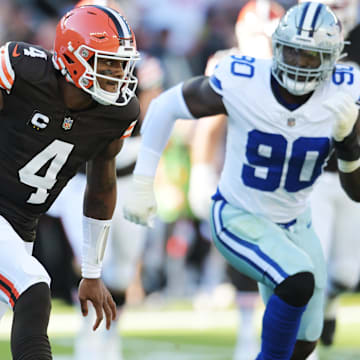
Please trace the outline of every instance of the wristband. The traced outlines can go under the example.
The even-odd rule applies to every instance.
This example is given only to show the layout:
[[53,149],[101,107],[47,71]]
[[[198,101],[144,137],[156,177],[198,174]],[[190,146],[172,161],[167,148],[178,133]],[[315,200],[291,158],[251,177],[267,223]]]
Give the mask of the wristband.
[[109,231],[110,230],[111,220],[100,220],[83,216],[83,237],[82,254],[81,273],[83,278],[100,278],[103,258]]
[[338,168],[341,172],[346,173],[350,173],[354,171],[360,167],[360,159],[358,159],[354,161],[347,161],[339,159],[338,160]]
[[337,158],[349,162],[355,161],[360,158],[360,146],[358,141],[358,137],[356,132],[356,128],[355,125],[352,131],[349,135],[345,137],[343,141],[337,142],[339,141],[334,140],[334,146],[336,150],[336,152]]

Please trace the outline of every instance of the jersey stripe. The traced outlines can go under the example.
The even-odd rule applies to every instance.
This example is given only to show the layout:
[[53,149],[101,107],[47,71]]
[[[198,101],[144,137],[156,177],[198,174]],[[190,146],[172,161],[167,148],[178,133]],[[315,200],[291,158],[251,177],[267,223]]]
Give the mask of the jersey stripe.
[[121,137],[121,139],[123,139],[131,136],[133,130],[137,122],[137,120],[136,120],[134,121],[133,121]]
[[2,81],[0,76],[0,87],[4,89],[6,89],[6,86]]
[[211,84],[216,88],[220,90],[222,90],[222,86],[221,82],[217,77],[216,79],[215,75],[213,75],[208,79],[210,80],[210,84]]
[[9,300],[9,302],[13,308],[16,302],[19,297],[19,293],[18,292],[14,286],[12,282],[5,278],[4,276],[0,275],[0,291],[1,291],[6,295]]
[[5,89],[9,91],[10,91],[13,85],[15,77],[15,74],[10,61],[9,50],[8,52],[9,43],[6,44],[0,48],[0,86]]
[[1,54],[1,66],[4,74],[7,80],[11,85],[12,87],[13,83],[13,79],[10,74],[9,75],[8,68],[6,63],[6,59],[5,55]]

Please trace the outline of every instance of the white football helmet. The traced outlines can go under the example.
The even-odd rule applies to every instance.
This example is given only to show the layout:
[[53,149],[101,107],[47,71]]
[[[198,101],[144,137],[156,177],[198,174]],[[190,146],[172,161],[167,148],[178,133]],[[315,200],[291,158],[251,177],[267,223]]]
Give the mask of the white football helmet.
[[[347,34],[354,28],[357,22],[358,8],[358,0],[322,0],[318,1],[330,7],[333,11],[341,23],[343,28],[344,38],[346,38]],[[299,0],[299,4],[305,2],[304,0]]]
[[[344,45],[344,41],[340,22],[330,8],[323,4],[315,2],[306,2],[294,6],[288,10],[281,20],[272,37],[273,55],[273,60],[272,73],[279,83],[291,93],[295,95],[302,95],[312,92],[322,82],[328,78],[332,73],[334,69],[336,61],[340,59]],[[287,63],[284,58],[284,48],[298,54],[302,52],[310,54],[319,58],[319,66],[314,67],[295,65]]]

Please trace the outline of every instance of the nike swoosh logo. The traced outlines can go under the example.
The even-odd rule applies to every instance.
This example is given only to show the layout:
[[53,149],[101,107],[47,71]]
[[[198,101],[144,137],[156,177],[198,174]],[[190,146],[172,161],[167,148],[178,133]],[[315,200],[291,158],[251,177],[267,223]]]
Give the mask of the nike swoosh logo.
[[18,44],[16,44],[15,48],[13,50],[12,55],[13,57],[17,57],[21,55],[17,50],[18,48]]

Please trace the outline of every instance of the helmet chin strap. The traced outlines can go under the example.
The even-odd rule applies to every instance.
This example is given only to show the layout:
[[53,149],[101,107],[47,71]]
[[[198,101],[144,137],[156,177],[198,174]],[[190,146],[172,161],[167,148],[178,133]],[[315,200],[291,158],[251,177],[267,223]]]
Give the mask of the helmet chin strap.
[[119,97],[119,93],[117,92],[110,92],[102,89],[98,83],[96,87],[96,85],[92,87],[93,90],[92,97],[95,101],[103,105],[107,106],[112,104],[116,102]]
[[303,95],[307,94],[313,91],[314,91],[318,84],[318,81],[315,80],[303,82],[299,81],[296,81],[290,78],[285,74],[283,74],[282,77],[284,87],[288,90],[291,94],[300,96]]

